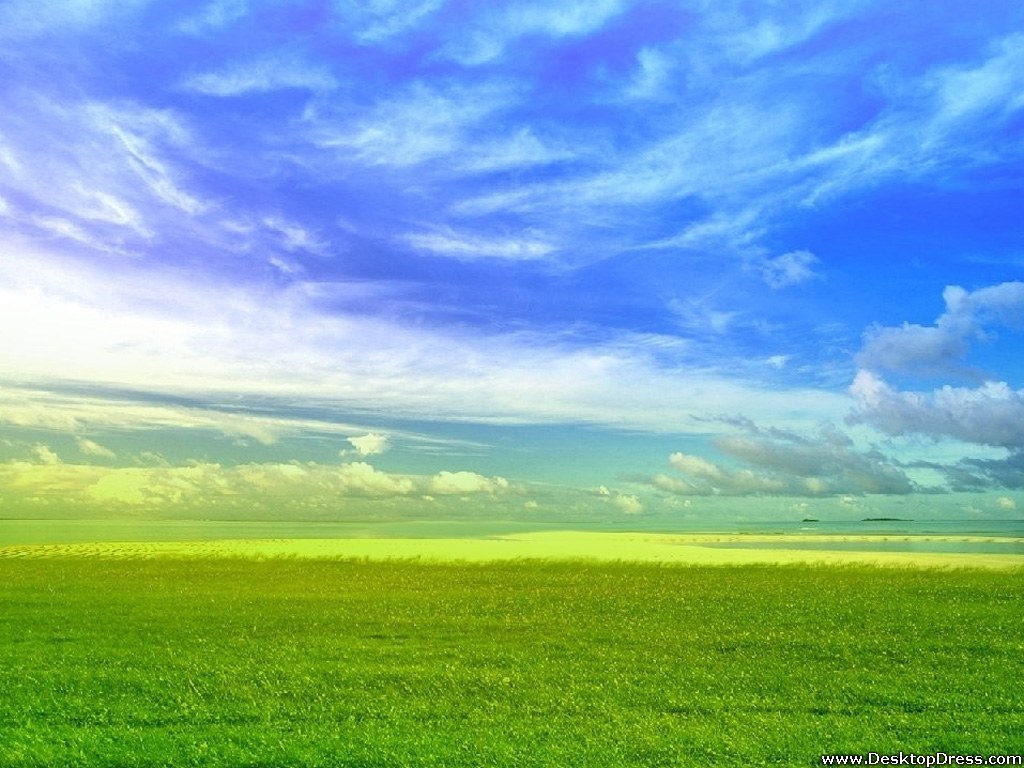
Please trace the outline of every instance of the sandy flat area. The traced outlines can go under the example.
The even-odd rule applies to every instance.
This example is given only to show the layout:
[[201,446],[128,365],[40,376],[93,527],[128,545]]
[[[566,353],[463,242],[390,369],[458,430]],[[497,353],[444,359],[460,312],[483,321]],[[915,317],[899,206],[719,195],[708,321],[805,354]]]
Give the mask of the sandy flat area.
[[[422,559],[426,561],[465,561],[478,562],[523,559],[621,561],[719,565],[761,563],[866,563],[890,566],[1024,568],[1024,554],[962,552],[890,551],[894,546],[912,548],[916,544],[1021,543],[1021,539],[1003,537],[787,534],[783,535],[568,532],[514,533],[484,538],[425,538],[237,539],[184,542],[105,542],[73,544],[19,545],[0,547],[0,558],[77,556],[113,558],[202,557]],[[853,545],[858,549],[829,548]],[[882,551],[872,551],[872,544],[877,544]]]

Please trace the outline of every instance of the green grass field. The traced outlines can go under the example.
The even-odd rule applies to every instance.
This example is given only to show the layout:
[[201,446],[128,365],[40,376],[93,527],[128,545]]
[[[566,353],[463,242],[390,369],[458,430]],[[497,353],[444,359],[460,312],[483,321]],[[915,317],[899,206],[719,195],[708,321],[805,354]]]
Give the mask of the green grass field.
[[122,560],[57,557],[0,561],[0,766],[699,766],[816,765],[822,752],[1020,753],[1024,746],[1024,570],[939,570],[861,566],[681,566],[533,561],[480,564],[224,558]]

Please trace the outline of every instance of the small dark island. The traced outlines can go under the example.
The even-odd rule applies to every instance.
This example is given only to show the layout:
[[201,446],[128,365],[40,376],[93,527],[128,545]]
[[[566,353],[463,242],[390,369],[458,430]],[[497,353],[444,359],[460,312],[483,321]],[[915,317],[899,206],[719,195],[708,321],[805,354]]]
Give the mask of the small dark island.
[[861,522],[912,522],[913,519],[900,518],[892,517],[869,517],[867,518],[863,518]]

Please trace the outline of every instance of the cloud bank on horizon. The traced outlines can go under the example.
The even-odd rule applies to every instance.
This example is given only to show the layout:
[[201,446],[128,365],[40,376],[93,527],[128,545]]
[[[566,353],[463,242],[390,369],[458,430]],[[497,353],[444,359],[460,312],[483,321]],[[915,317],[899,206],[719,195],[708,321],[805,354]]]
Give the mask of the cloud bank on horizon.
[[556,514],[727,514],[751,499],[777,499],[781,515],[812,502],[844,515],[857,504],[948,503],[953,512],[1010,517],[1024,501],[1024,237],[1020,168],[1024,166],[1024,7],[1001,0],[977,8],[935,7],[926,14],[880,2],[787,4],[622,0],[533,2],[219,0],[185,5],[154,0],[12,0],[0,7],[0,499],[2,517],[107,507],[166,515],[216,499],[235,510],[264,501],[318,515],[401,514]]

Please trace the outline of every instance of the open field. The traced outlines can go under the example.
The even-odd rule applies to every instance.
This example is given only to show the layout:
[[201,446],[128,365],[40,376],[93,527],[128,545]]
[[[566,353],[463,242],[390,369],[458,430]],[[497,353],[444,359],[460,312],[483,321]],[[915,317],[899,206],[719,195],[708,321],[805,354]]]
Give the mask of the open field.
[[660,766],[815,765],[820,754],[911,751],[983,754],[1024,752],[1024,570],[742,565],[722,567],[533,560],[480,563],[221,557],[53,557],[0,557],[0,765],[249,766]]

